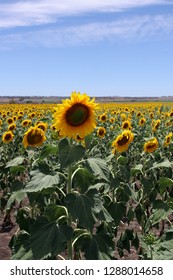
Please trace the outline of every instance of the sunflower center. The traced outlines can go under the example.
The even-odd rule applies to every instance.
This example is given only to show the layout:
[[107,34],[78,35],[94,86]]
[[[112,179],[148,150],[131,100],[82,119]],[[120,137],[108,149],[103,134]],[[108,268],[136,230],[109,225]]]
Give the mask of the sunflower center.
[[89,111],[87,107],[88,106],[86,106],[82,104],[76,104],[74,105],[67,111],[66,116],[67,123],[71,125],[72,126],[79,126],[83,124],[88,119],[89,115]]
[[42,136],[39,132],[35,131],[36,132],[31,131],[27,136],[27,140],[29,145],[34,145],[40,143],[41,140],[42,142]]
[[124,123],[123,126],[123,128],[128,128],[128,123]]
[[153,148],[156,144],[155,143],[151,143],[147,145],[148,150],[149,149]]
[[7,141],[11,139],[11,134],[10,133],[5,135],[5,140]]
[[117,142],[119,146],[124,146],[127,142],[128,144],[129,138],[129,137],[125,135],[123,135],[122,139],[118,140]]
[[102,135],[100,136],[104,135],[104,130],[103,129],[99,129],[99,135]]

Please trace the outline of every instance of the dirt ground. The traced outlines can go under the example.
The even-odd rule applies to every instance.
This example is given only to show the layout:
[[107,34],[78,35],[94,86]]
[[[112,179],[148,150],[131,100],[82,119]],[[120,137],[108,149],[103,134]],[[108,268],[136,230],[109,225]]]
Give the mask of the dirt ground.
[[3,226],[3,222],[6,214],[2,213],[0,215],[0,260],[9,260],[11,256],[11,250],[8,245],[13,234],[17,231],[18,227],[16,223],[15,222],[15,218],[13,214],[12,217],[12,224],[7,224],[4,228]]

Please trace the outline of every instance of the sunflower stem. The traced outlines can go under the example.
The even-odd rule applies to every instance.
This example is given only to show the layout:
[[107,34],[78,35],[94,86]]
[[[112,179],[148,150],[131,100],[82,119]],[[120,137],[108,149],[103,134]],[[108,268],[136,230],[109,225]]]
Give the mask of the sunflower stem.
[[[72,166],[71,164],[68,168],[68,172],[67,187],[67,194],[71,193],[72,187]],[[72,239],[70,239],[67,244],[68,252],[68,258],[70,261],[73,257],[72,243]],[[71,228],[72,224],[72,218],[70,212],[68,215],[68,224]]]

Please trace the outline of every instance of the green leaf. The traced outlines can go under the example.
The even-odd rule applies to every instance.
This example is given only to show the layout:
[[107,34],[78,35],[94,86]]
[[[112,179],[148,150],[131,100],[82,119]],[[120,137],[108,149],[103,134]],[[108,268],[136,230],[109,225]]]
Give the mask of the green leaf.
[[128,158],[124,156],[121,155],[117,158],[118,164],[122,165],[126,165],[128,162]]
[[109,253],[109,249],[104,239],[97,235],[92,235],[92,238],[87,240],[87,241],[84,246],[83,245],[82,251],[84,251],[84,255],[87,260],[109,260],[111,259]]
[[173,180],[169,178],[165,177],[161,177],[158,182],[159,184],[160,189],[160,193],[163,194],[166,188],[172,187],[173,185]]
[[11,260],[33,260],[33,257],[32,250],[26,251],[24,247],[22,245],[19,250],[14,254],[12,255]]
[[42,159],[43,159],[49,156],[50,155],[56,155],[58,151],[58,146],[56,145],[51,144],[47,144],[45,145],[44,145],[41,151],[39,158]]
[[14,235],[13,236],[10,241],[9,246],[12,250],[12,255],[11,259],[14,260],[29,260],[33,259],[33,255],[30,246],[30,235],[25,231],[20,229],[20,233],[19,231],[18,234]]
[[135,167],[131,168],[131,175],[133,176],[139,173],[143,173],[142,172],[143,165],[141,164],[136,165]]
[[24,188],[24,184],[19,180],[18,179],[13,182],[12,183],[12,191],[14,192],[20,190],[22,190]]
[[64,206],[53,204],[51,204],[47,206],[46,211],[46,217],[47,217],[49,221],[55,221],[62,217],[66,217],[67,219],[68,214],[67,210]]
[[107,180],[105,181],[109,181],[110,173],[109,169],[104,160],[100,158],[90,158],[86,160],[87,166],[89,169],[89,170],[93,172],[95,176],[99,176],[97,177]]
[[127,166],[124,166],[120,165],[119,168],[121,172],[123,179],[125,179],[128,183],[130,179],[130,171]]
[[23,166],[19,165],[20,166],[11,166],[10,168],[10,172],[14,175],[18,174],[17,173],[23,172],[27,169]]
[[56,186],[59,182],[59,175],[57,172],[42,168],[41,170],[44,172],[40,172],[40,169],[35,170],[30,172],[31,178],[32,176],[30,183],[29,181],[26,185],[25,191],[28,192],[36,192],[44,190],[42,189],[50,188]]
[[87,193],[89,197],[94,199],[94,209],[93,209],[97,216],[100,221],[106,221],[107,225],[108,223],[113,221],[113,219],[109,213],[104,206],[103,203],[102,199],[101,199],[99,194],[97,190],[96,189],[92,189],[87,192],[89,193]]
[[108,211],[113,218],[114,220],[115,226],[118,226],[120,222],[124,216],[126,212],[126,208],[124,204],[120,202],[114,202],[116,203],[111,202],[107,208]]
[[25,194],[27,193],[21,190],[14,192],[10,197],[8,200],[6,207],[7,209],[10,208],[14,201],[17,201],[15,202],[20,203],[27,195]]
[[91,235],[89,231],[86,231],[86,229],[78,229],[74,230],[74,235],[73,248],[74,246],[75,250],[77,249],[81,249],[84,244],[85,244],[86,240],[91,238]]
[[83,157],[85,154],[85,148],[81,145],[71,146],[66,138],[65,138],[61,140],[58,147],[59,148],[59,152],[60,162],[62,168],[66,168],[73,163],[78,161],[83,158]]
[[26,158],[20,156],[18,157],[17,157],[12,160],[8,162],[7,161],[6,168],[14,166],[17,166],[23,163],[25,159]]
[[73,180],[74,187],[79,188],[83,194],[86,190],[87,192],[88,187],[92,184],[93,178],[92,174],[87,170],[89,169],[84,168],[80,168],[75,174]]
[[172,163],[166,158],[163,162],[159,163],[155,162],[151,168],[150,169],[160,168],[163,167],[168,168],[172,167]]
[[66,242],[72,238],[73,231],[71,227],[64,225],[59,226],[56,222],[50,222],[44,217],[38,217],[37,221],[36,222],[33,226],[31,230],[31,245],[33,253],[35,259],[42,259],[48,255],[48,254],[55,255],[65,250],[66,244]]
[[162,220],[164,220],[168,215],[172,213],[172,209],[169,207],[167,203],[160,200],[156,200],[153,204],[153,213],[154,214],[150,215],[149,221],[150,220],[152,226],[156,224]]
[[78,194],[70,193],[69,195],[68,193],[65,199],[65,202],[67,206],[68,210],[71,214],[74,219],[78,219],[79,223],[79,225],[85,228],[92,230],[93,226],[96,221],[96,219],[94,211],[94,199],[89,197],[85,194]]

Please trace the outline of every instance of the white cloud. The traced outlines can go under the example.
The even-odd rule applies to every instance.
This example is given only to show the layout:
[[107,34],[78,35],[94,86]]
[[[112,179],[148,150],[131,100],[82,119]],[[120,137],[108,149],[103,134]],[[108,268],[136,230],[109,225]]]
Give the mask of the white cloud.
[[173,34],[173,15],[157,15],[152,17],[148,15],[138,17],[126,18],[110,22],[95,22],[83,25],[77,26],[73,26],[58,28],[57,27],[34,31],[4,35],[0,36],[1,45],[0,46],[1,49],[10,49],[29,46],[35,47],[40,46],[51,47],[72,46],[85,45],[89,45],[99,41],[114,40],[153,40],[156,38],[170,38]]
[[62,17],[81,14],[89,12],[118,12],[127,9],[135,7],[141,7],[149,5],[169,4],[173,4],[171,0],[43,0],[17,1],[10,4],[4,3],[0,4],[0,28],[5,28],[26,26],[51,23]]

